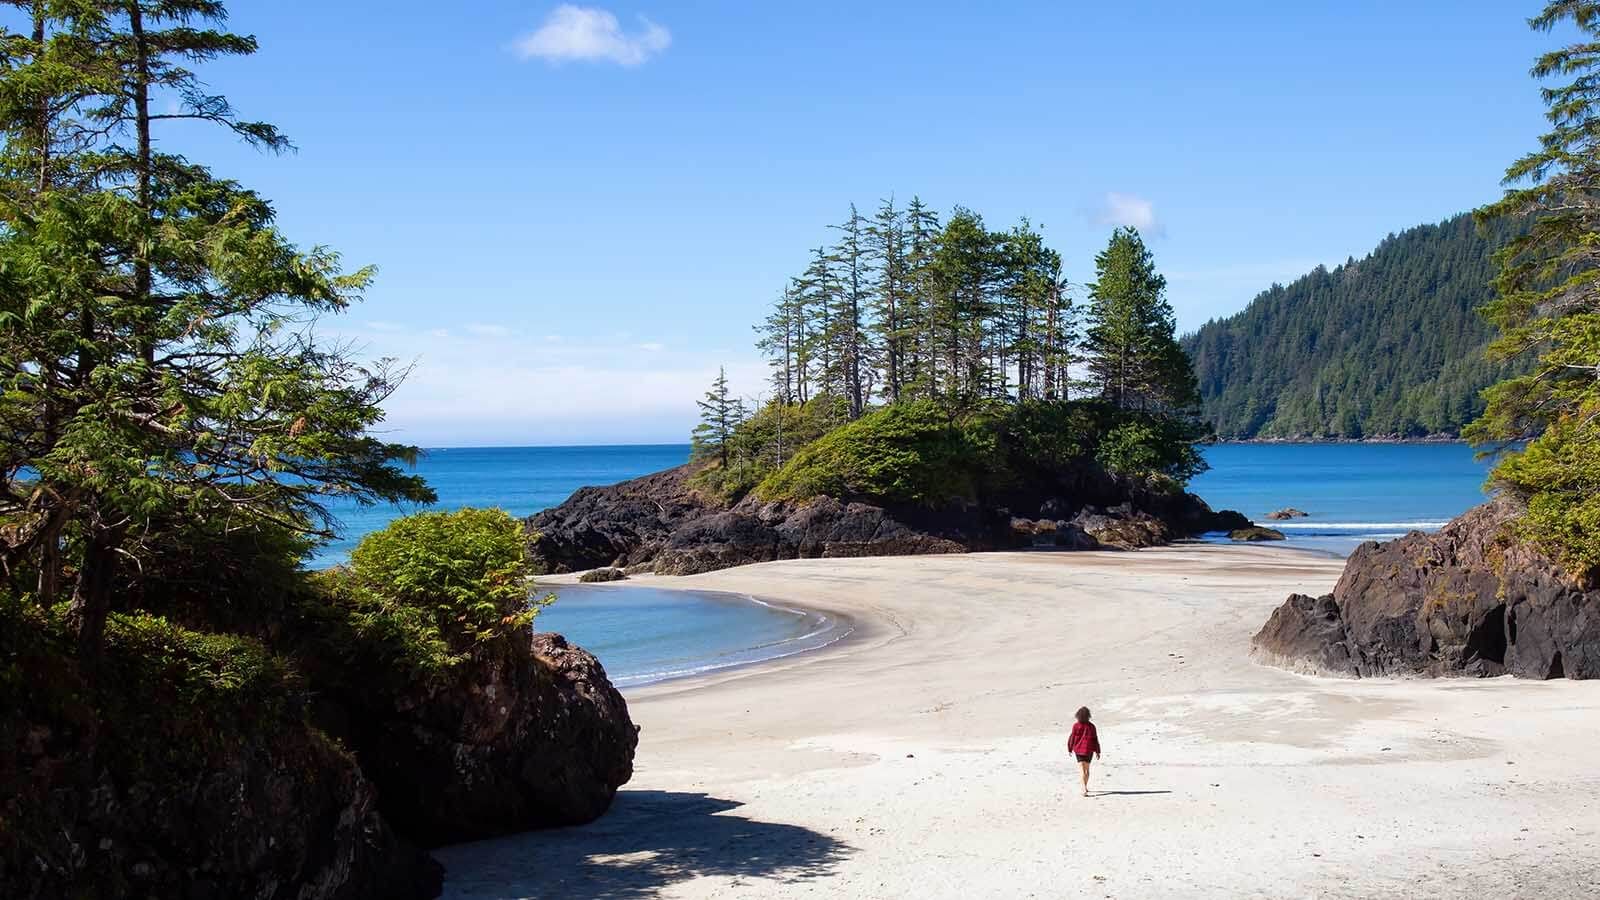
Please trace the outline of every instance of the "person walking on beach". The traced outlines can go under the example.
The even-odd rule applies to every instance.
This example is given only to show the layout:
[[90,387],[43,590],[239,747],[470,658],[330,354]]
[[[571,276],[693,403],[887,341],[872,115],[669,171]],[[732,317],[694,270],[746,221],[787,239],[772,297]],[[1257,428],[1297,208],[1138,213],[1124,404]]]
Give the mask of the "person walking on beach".
[[1101,751],[1096,728],[1090,720],[1091,714],[1087,707],[1080,707],[1075,714],[1076,721],[1071,730],[1068,741],[1068,749],[1075,755],[1080,767],[1084,798],[1089,796],[1088,788],[1091,759],[1100,757]]

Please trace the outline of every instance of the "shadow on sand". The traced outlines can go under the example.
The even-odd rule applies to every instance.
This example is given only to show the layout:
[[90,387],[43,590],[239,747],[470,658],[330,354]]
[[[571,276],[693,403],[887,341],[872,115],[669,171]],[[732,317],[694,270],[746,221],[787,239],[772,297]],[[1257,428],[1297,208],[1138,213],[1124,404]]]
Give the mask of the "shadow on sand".
[[1167,794],[1171,794],[1172,790],[1093,790],[1089,792],[1091,798],[1102,796],[1133,796]]
[[535,832],[443,848],[434,854],[447,867],[443,898],[517,898],[550,897],[637,898],[654,896],[666,884],[701,876],[740,878],[767,878],[793,883],[828,875],[852,849],[830,836],[794,825],[757,821],[730,813],[742,804],[698,792],[620,791],[611,810],[598,821],[582,827]]

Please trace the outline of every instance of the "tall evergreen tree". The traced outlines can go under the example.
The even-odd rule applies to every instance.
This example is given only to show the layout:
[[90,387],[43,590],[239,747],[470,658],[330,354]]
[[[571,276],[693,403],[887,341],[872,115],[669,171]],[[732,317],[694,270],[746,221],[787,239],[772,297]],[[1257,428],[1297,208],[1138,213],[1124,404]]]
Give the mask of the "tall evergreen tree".
[[869,251],[876,265],[877,279],[873,293],[871,333],[880,352],[877,360],[883,371],[883,391],[889,402],[899,402],[909,373],[907,337],[915,331],[909,316],[912,311],[911,297],[910,262],[907,254],[904,216],[895,206],[892,197],[882,202],[867,232]]
[[1506,172],[1506,196],[1477,213],[1484,222],[1510,217],[1532,217],[1528,232],[1512,240],[1498,255],[1500,270],[1494,282],[1496,296],[1485,311],[1503,334],[1490,350],[1500,358],[1532,357],[1531,372],[1499,383],[1487,392],[1487,409],[1467,432],[1474,441],[1493,445],[1507,453],[1492,474],[1496,484],[1527,503],[1526,533],[1553,550],[1580,572],[1600,573],[1600,290],[1600,29],[1600,1],[1554,0],[1529,22],[1538,31],[1571,25],[1582,35],[1579,41],[1541,55],[1532,70],[1534,78],[1567,78],[1567,82],[1543,89],[1551,129],[1541,137],[1538,149],[1513,163]]
[[696,401],[701,413],[701,422],[694,430],[692,437],[692,457],[703,458],[715,454],[724,467],[728,466],[732,441],[736,428],[746,417],[743,400],[733,395],[729,389],[725,368],[719,368],[719,373],[702,400]]
[[1096,282],[1091,285],[1086,338],[1089,371],[1102,396],[1123,408],[1186,408],[1197,402],[1198,397],[1193,372],[1181,347],[1176,343],[1174,313],[1165,298],[1166,279],[1156,271],[1152,255],[1135,228],[1119,228],[1114,232],[1106,249],[1096,256]]
[[837,305],[833,320],[837,332],[836,351],[841,361],[841,375],[851,418],[858,418],[864,410],[870,387],[871,378],[865,362],[872,354],[867,346],[867,332],[864,325],[870,276],[867,243],[868,222],[859,214],[855,204],[851,204],[849,217],[844,223],[833,227],[841,233],[839,242],[832,251],[830,260],[837,272],[838,290],[835,296]]
[[217,30],[225,11],[215,0],[131,0],[33,5],[29,35],[0,34],[0,135],[0,350],[8,380],[0,406],[0,443],[5,479],[0,511],[6,537],[0,554],[6,573],[37,572],[39,600],[48,604],[67,588],[84,656],[95,657],[122,567],[151,555],[153,538],[183,528],[213,531],[265,528],[331,535],[326,498],[341,495],[365,502],[432,499],[424,484],[395,465],[414,458],[414,449],[378,440],[369,434],[398,378],[388,367],[365,368],[344,351],[316,341],[309,320],[355,302],[372,277],[369,268],[346,274],[328,249],[299,250],[274,228],[272,208],[256,194],[156,144],[156,127],[176,119],[210,123],[268,151],[288,146],[272,125],[238,119],[226,99],[209,93],[183,64],[254,53],[255,40]]

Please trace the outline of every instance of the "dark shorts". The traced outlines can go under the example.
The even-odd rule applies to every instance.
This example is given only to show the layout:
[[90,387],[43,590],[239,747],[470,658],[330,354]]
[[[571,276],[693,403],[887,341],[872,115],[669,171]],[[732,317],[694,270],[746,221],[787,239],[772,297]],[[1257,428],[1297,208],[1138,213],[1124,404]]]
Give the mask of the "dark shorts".
[[1078,762],[1083,763],[1089,763],[1092,759],[1092,754],[1075,754]]

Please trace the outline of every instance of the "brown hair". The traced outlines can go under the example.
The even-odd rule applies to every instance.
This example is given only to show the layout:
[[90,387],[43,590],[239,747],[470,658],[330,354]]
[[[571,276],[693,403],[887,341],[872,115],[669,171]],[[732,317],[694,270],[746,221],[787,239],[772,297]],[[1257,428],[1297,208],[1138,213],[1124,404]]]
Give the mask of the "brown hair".
[[1076,720],[1081,723],[1087,723],[1091,717],[1091,713],[1088,707],[1085,706],[1078,709],[1075,714]]

